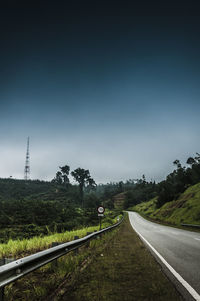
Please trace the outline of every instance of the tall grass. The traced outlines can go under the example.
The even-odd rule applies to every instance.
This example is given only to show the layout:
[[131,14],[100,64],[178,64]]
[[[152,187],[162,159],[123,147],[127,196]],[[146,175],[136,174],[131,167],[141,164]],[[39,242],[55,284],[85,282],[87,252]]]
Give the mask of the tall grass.
[[[84,237],[87,233],[88,232],[94,232],[95,230],[99,230],[99,226],[90,226],[92,227],[88,227],[77,230],[62,232],[64,233],[56,233],[42,237],[38,236],[34,237],[30,239],[14,240],[10,239],[7,244],[0,244],[0,256],[1,258],[5,257],[9,257],[18,258],[22,256],[25,256],[48,248],[52,246],[52,242],[57,242],[62,243],[70,241],[74,239],[74,236],[79,236],[80,238]],[[104,228],[109,227],[111,223],[115,223],[117,221],[117,217],[111,220],[113,221],[106,222],[102,224],[103,229]]]
[[[80,272],[81,266],[83,267],[92,256],[97,256],[97,254],[101,254],[106,245],[106,242],[110,241],[111,239],[119,229],[118,227],[112,231],[107,232],[99,239],[94,239],[89,242],[89,245],[85,245],[80,248],[79,249],[78,253],[71,252],[68,254],[59,258],[56,265],[52,263],[46,265],[26,276],[22,278],[17,281],[10,284],[5,287],[5,301],[25,301],[27,300],[32,301],[47,300],[47,296],[50,296],[59,286],[63,281],[71,282],[69,275],[75,273],[77,276]],[[90,227],[80,230],[68,232],[71,235],[77,234],[80,236],[90,230],[98,229],[97,225],[96,227]],[[60,289],[58,295],[63,293],[62,289]],[[104,228],[109,225],[104,224]],[[58,300],[56,296],[56,299],[50,299],[53,300]]]

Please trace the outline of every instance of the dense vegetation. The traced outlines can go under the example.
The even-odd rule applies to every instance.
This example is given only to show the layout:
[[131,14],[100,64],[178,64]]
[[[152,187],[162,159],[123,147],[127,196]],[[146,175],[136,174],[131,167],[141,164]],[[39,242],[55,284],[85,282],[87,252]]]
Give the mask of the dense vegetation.
[[[70,168],[67,165],[60,168],[55,177],[51,182],[32,180],[0,179],[0,242],[5,242],[11,239],[19,239],[30,238],[34,236],[45,235],[57,232],[61,232],[95,225],[99,222],[96,209],[100,204],[104,204],[108,208],[114,209],[113,203],[106,199],[108,195],[106,189],[107,185],[100,185],[97,189],[95,181],[91,177],[89,171],[78,168],[71,173],[77,181],[77,185],[71,185],[68,177]],[[118,191],[114,184],[108,184],[108,187],[114,187],[111,194],[115,195]],[[114,215],[118,215],[117,211]]]
[[159,183],[158,188],[158,196],[157,207],[160,207],[167,202],[171,201],[178,198],[182,192],[184,192],[188,187],[197,183],[200,182],[200,154],[198,153],[197,152],[195,157],[189,157],[186,163],[187,163],[188,167],[182,166],[179,160],[175,160],[173,163],[176,167],[176,169],[171,173],[167,176],[166,180]]
[[[11,255],[15,258],[43,250],[44,249],[51,247],[53,242],[61,243],[73,240],[76,235],[80,238],[85,236],[89,232],[93,232],[99,229],[99,224],[95,226],[86,227],[76,230],[68,231],[64,231],[61,233],[52,233],[48,235],[41,237],[42,236],[37,236],[30,238],[24,238],[20,240],[14,240],[10,239],[7,243],[0,244],[0,258],[4,257],[8,257]],[[103,220],[102,228],[108,227],[112,224],[117,222],[117,219],[123,216],[114,217],[113,212],[107,211]]]
[[51,182],[15,180],[11,179],[0,179],[0,231],[1,243],[10,238],[26,238],[42,234],[47,234],[50,232],[61,232],[64,230],[69,230],[83,226],[95,224],[95,207],[99,201],[92,194],[86,197],[86,208],[87,206],[88,202],[92,200],[92,206],[87,211],[79,208],[79,194],[77,186],[64,187]]
[[179,159],[173,162],[175,167],[174,171],[168,175],[164,181],[158,183],[146,181],[144,174],[140,180],[129,180],[124,182],[101,184],[97,185],[91,176],[89,170],[78,168],[70,173],[78,184],[72,185],[69,180],[70,168],[68,165],[60,167],[53,180],[48,182],[36,180],[30,180],[0,179],[0,242],[5,242],[12,238],[29,238],[35,236],[81,228],[98,224],[98,218],[96,209],[100,204],[104,205],[107,209],[114,210],[115,206],[115,195],[120,194],[124,194],[124,207],[125,209],[143,202],[147,202],[156,197],[154,206],[158,208],[162,207],[165,203],[177,200],[184,191],[190,186],[200,182],[200,154],[197,153],[195,157],[189,157],[187,161],[187,167],[181,165]]
[[[88,264],[93,259],[101,254],[108,242],[110,242],[118,230],[118,228],[108,232],[101,236],[101,239],[94,239],[74,252],[70,252],[65,256],[60,257],[56,262],[54,261],[21,278],[17,281],[13,282],[5,287],[5,293],[4,297],[5,301],[10,301],[35,300],[33,301],[42,300],[58,300],[58,294],[62,296],[65,291],[64,283],[68,289],[68,285],[74,282],[74,277],[77,277]],[[11,253],[16,255],[16,257],[20,257],[45,247],[48,247],[52,241],[60,241],[60,242],[73,239],[74,235],[85,236],[86,231],[94,231],[98,227],[91,227],[88,229],[83,229],[76,231],[72,231],[68,233],[57,234],[43,238],[37,237],[33,239],[20,241],[15,241],[10,244],[5,245],[1,245],[1,249],[0,252],[7,255],[11,248]]]
[[181,165],[180,160],[175,160],[173,163],[175,167],[174,171],[167,176],[166,179],[159,183],[151,182],[147,182],[144,175],[141,180],[137,181],[137,183],[130,191],[126,192],[125,204],[125,208],[127,208],[139,204],[143,202],[147,202],[153,198],[157,196],[155,203],[156,208],[159,208],[166,203],[178,199],[183,192],[190,186],[200,182],[200,154],[198,152],[195,157],[189,157],[186,163],[187,167]]
[[179,226],[182,224],[189,224],[200,225],[200,183],[196,183],[198,184],[193,185],[188,188],[175,200],[166,203],[158,209],[157,206],[157,197],[154,198],[147,202],[143,202],[130,208],[132,210],[138,212],[143,215],[156,221],[160,221],[169,224]]

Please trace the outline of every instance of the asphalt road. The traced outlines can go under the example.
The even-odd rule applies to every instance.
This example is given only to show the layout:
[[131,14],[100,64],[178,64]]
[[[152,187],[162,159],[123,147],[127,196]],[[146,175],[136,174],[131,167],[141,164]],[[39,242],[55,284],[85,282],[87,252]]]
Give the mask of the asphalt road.
[[[155,249],[167,262],[200,296],[200,233],[191,232],[162,225],[147,221],[138,214],[134,212],[129,212],[129,217],[132,227],[148,241]],[[198,298],[195,300],[200,300]]]

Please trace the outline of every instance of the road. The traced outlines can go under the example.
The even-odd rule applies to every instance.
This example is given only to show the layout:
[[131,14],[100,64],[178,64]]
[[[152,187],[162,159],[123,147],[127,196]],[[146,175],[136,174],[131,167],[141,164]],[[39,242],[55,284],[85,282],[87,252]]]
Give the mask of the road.
[[143,218],[138,214],[134,212],[129,212],[129,218],[132,226],[135,231],[140,235],[156,250],[177,273],[195,290],[197,294],[195,296],[195,291],[193,296],[195,300],[200,300],[200,233],[193,232],[165,226],[148,221]]

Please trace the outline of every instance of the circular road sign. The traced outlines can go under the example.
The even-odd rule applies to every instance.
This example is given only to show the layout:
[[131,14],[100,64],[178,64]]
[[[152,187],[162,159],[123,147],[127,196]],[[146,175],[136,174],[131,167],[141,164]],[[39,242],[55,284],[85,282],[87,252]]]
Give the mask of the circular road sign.
[[105,210],[106,209],[102,206],[99,206],[97,210],[99,214],[103,214]]

